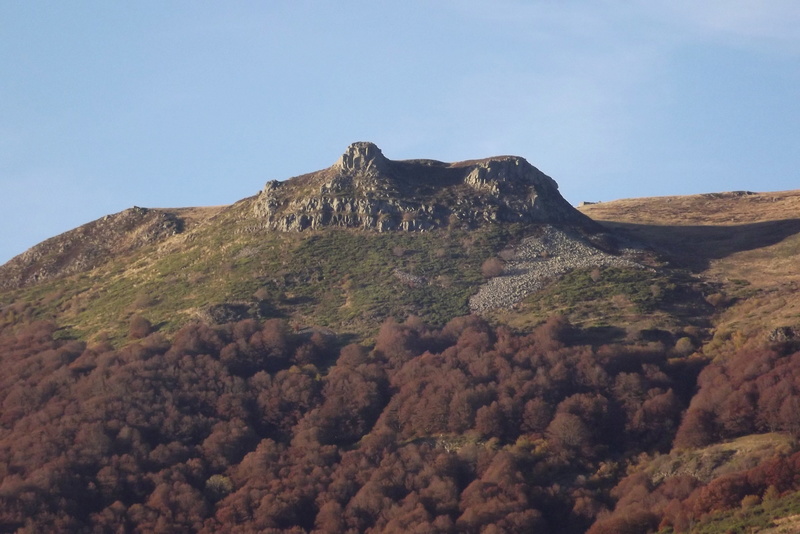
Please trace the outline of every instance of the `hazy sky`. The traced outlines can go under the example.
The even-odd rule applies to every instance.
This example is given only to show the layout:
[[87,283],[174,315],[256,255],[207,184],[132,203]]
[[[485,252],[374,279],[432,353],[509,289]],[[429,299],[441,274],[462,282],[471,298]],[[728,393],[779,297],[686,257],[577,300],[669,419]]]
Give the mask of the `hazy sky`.
[[0,171],[2,224],[0,263],[51,236],[131,206],[170,207],[227,204],[258,192],[267,180],[282,179],[330,166],[352,141],[373,140],[390,159],[426,158],[454,161],[504,154],[520,155],[557,181],[569,202],[735,190],[774,191],[800,188],[800,3],[795,0],[613,1],[458,0],[348,1],[57,1],[0,2]]

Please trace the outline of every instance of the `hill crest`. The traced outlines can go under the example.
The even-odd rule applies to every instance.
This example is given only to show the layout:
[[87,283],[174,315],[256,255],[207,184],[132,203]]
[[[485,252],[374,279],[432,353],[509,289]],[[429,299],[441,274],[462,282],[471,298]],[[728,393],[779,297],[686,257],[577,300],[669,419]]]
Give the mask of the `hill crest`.
[[184,231],[184,221],[173,212],[135,206],[121,212],[108,215],[46,240],[15,257],[0,267],[0,289],[23,287],[67,275],[87,271],[105,262],[111,256],[125,254],[143,246],[157,242]]

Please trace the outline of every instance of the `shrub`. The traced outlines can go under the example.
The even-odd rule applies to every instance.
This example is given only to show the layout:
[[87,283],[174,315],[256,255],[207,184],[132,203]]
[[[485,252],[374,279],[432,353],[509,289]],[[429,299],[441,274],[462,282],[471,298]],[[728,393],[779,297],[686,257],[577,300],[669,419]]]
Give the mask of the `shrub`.
[[680,355],[686,356],[692,353],[695,349],[693,341],[688,337],[682,337],[678,339],[675,345],[675,352]]
[[152,325],[150,321],[141,315],[135,315],[130,319],[129,330],[129,337],[133,339],[141,339],[152,333]]
[[481,268],[482,273],[485,278],[490,278],[498,276],[502,273],[504,265],[503,261],[497,257],[493,257],[484,261]]

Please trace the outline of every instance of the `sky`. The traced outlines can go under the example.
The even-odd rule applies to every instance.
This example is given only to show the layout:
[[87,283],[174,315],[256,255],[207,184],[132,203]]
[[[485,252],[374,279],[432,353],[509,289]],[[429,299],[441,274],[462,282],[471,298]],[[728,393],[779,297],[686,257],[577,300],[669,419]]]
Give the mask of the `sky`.
[[405,0],[401,2],[349,0],[194,1],[163,0],[59,2],[30,0],[0,4],[0,264],[51,236],[132,206],[167,207],[222,205],[256,194],[268,180],[279,180],[329,167],[353,141],[373,141],[389,159],[427,158],[450,162],[508,154],[521,156],[556,180],[570,203],[735,190],[774,191],[800,189],[800,3],[795,0],[562,0]]

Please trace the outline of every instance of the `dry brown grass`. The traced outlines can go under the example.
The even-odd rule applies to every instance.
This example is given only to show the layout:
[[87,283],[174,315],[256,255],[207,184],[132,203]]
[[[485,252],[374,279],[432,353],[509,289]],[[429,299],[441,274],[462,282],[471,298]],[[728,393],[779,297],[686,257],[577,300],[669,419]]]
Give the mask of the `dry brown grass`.
[[772,521],[777,525],[771,528],[760,530],[761,534],[795,534],[800,532],[800,515],[793,515]]
[[779,326],[800,324],[800,304],[797,299],[800,277],[800,190],[769,193],[730,193],[617,200],[610,202],[581,206],[580,211],[609,227],[654,246],[673,262],[690,268],[702,278],[721,285],[733,305],[718,314],[717,327],[750,335]]
[[779,192],[761,193],[716,193],[697,195],[679,196],[649,197],[634,199],[624,199],[581,206],[580,211],[596,220],[672,226],[708,225],[732,225],[780,220],[800,217],[800,190]]
[[[581,207],[581,211],[607,226],[621,230],[636,238],[655,245],[672,257],[699,272],[710,271],[725,275],[735,274],[736,269],[750,268],[750,274],[764,273],[769,280],[784,274],[796,276],[796,269],[792,269],[792,261],[800,249],[800,191],[742,194],[727,193],[678,197],[659,197],[636,199],[627,199]],[[724,264],[719,261],[735,255],[735,261]],[[763,270],[767,261],[769,270]]]

